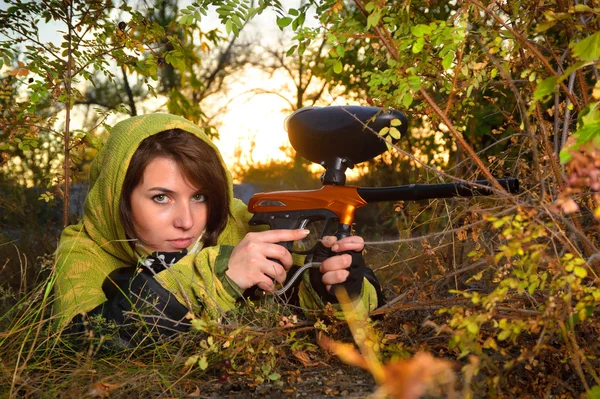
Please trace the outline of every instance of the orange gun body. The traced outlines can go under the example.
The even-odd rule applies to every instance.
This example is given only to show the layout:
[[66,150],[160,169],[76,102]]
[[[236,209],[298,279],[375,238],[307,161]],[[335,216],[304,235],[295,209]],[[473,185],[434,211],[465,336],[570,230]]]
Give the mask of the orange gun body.
[[319,189],[313,190],[284,191],[265,193],[257,193],[250,200],[248,206],[249,211],[253,213],[266,213],[288,211],[312,210],[319,209],[328,210],[336,214],[341,224],[350,225],[353,223],[355,210],[367,204],[367,202],[357,193],[357,187],[347,186],[340,186],[326,185]]

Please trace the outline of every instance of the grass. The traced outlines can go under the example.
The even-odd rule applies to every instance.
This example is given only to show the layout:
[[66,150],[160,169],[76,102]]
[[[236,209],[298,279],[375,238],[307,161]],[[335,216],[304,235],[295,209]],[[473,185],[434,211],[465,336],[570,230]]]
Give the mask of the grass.
[[[428,212],[426,219],[400,228],[400,242],[367,246],[366,261],[376,271],[389,301],[387,307],[375,312],[373,329],[382,363],[395,365],[423,351],[452,361],[460,382],[470,381],[467,391],[476,396],[523,397],[557,396],[575,397],[598,388],[594,371],[600,368],[598,338],[600,325],[593,316],[594,306],[590,304],[588,319],[580,320],[572,317],[578,299],[564,301],[564,293],[595,289],[595,278],[574,280],[556,293],[550,286],[538,286],[533,292],[513,290],[489,312],[473,295],[483,298],[494,293],[504,279],[511,277],[506,258],[497,262],[493,258],[516,242],[524,255],[510,257],[515,271],[522,273],[521,267],[535,264],[539,271],[531,276],[555,272],[557,282],[572,278],[561,258],[565,251],[553,255],[554,248],[560,248],[561,229],[555,224],[541,224],[533,217],[517,229],[513,221],[510,241],[481,217],[484,212],[471,204],[457,203],[445,219],[439,212],[415,208],[417,214]],[[323,335],[344,343],[354,341],[346,324],[333,318],[331,309],[327,309],[315,320],[293,315],[293,309],[280,303],[261,302],[241,307],[229,324],[197,320],[198,331],[182,334],[169,341],[157,341],[148,336],[133,348],[119,349],[114,346],[114,330],[92,319],[87,321],[87,333],[78,339],[50,329],[52,297],[47,284],[52,278],[52,255],[28,253],[5,244],[0,251],[10,251],[11,257],[4,270],[27,278],[26,282],[6,278],[0,285],[0,398],[41,397],[164,397],[216,397],[346,396],[365,397],[376,390],[375,380],[368,372],[345,365],[317,344]],[[531,232],[541,226],[555,230],[555,234],[531,239]],[[506,335],[499,323],[503,320],[510,326],[522,326],[518,334]],[[492,213],[507,212],[507,207],[495,208],[494,202],[480,202]],[[552,314],[546,304],[551,300],[561,306]],[[548,244],[549,249],[539,250],[541,244]],[[475,321],[476,333],[470,333]]]

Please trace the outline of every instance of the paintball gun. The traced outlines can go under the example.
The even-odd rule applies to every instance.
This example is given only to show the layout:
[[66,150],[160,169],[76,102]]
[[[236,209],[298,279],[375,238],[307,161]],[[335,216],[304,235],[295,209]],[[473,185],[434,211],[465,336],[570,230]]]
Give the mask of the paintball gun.
[[[254,214],[249,225],[268,225],[270,229],[287,229],[306,228],[312,231],[304,241],[279,243],[292,253],[301,254],[312,254],[319,239],[325,235],[334,235],[339,239],[350,235],[356,209],[373,202],[430,199],[436,198],[467,197],[492,194],[492,190],[462,183],[432,184],[412,184],[403,186],[363,188],[345,185],[345,171],[358,163],[371,159],[387,150],[386,141],[373,132],[378,132],[385,127],[395,126],[403,136],[407,132],[408,122],[405,114],[396,110],[383,110],[377,107],[351,106],[332,106],[303,108],[293,113],[285,122],[291,144],[300,155],[326,168],[321,178],[324,187],[314,190],[282,191],[256,194],[249,200],[248,210]],[[519,192],[519,182],[515,177],[496,180],[509,193]],[[479,186],[490,186],[490,182],[484,180],[473,182]]]

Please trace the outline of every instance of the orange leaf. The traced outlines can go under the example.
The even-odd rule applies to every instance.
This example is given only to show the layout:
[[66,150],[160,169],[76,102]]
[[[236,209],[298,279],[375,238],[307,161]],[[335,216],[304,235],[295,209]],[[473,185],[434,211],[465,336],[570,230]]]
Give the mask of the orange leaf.
[[366,370],[369,370],[368,365],[365,359],[353,345],[339,342],[333,340],[327,337],[322,337],[318,343],[325,349],[330,351],[339,357],[341,360],[350,365],[360,367]]
[[199,387],[197,386],[196,385],[196,389],[191,393],[186,396],[188,397],[197,398],[201,397],[201,392]]
[[393,361],[384,366],[385,375],[383,384],[381,389],[387,394],[396,398],[409,399],[416,399],[438,386],[442,385],[447,386],[446,394],[453,392],[455,376],[452,367],[452,363],[446,360],[437,359],[428,353],[422,352],[416,354],[412,359]]

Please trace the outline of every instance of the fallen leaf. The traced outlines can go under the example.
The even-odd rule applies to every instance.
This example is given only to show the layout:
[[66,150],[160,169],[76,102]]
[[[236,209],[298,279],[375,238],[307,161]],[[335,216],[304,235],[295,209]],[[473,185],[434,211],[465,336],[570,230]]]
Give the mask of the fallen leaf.
[[295,351],[296,352],[293,352],[294,357],[295,357],[301,362],[304,367],[313,367],[318,365],[322,362],[317,362],[310,359],[309,355],[304,351]]
[[91,397],[104,398],[108,398],[112,391],[124,385],[124,384],[101,383],[97,383],[89,389],[88,395]]

